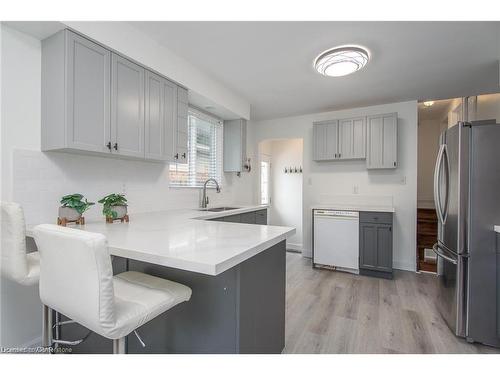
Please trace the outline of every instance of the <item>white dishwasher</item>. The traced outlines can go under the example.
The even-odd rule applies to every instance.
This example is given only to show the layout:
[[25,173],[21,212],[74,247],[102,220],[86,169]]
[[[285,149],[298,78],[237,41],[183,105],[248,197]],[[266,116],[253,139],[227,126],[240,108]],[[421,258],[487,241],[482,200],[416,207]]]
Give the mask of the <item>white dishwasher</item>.
[[313,212],[313,230],[314,234],[313,243],[313,267],[324,267],[354,273],[359,273],[359,213],[352,211],[330,210],[321,210],[315,209]]

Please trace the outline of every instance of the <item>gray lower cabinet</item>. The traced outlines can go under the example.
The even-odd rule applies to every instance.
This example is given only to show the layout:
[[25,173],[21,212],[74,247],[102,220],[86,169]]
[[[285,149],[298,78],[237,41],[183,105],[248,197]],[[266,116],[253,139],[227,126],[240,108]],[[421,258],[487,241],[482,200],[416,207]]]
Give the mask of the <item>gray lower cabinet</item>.
[[253,211],[235,215],[231,215],[212,219],[209,220],[213,221],[220,221],[238,223],[254,224],[263,225],[267,225],[267,209],[261,209],[263,210]]
[[367,121],[367,133],[368,137],[367,148],[367,156],[366,160],[368,169],[392,169],[397,167],[397,113],[390,113],[392,114],[387,114],[372,116],[368,116]]
[[387,278],[392,278],[393,274],[392,261],[393,263],[393,235],[392,231],[393,221],[393,214],[384,212],[383,213],[373,212],[360,212],[359,237],[359,262],[360,274],[365,275]]

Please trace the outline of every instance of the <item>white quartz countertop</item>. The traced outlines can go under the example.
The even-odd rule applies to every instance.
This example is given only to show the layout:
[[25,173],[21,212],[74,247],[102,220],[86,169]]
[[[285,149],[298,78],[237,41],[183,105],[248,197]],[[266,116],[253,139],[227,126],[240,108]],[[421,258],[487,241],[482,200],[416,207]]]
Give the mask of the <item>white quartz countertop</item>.
[[364,211],[377,212],[390,212],[394,213],[396,209],[392,206],[382,205],[365,205],[351,204],[353,205],[347,204],[348,205],[342,204],[316,204],[312,206],[311,205],[311,209],[329,209],[333,210],[352,211],[356,211],[360,212]]
[[494,227],[494,231],[498,233],[500,233],[500,225],[495,225]]
[[[116,222],[112,224],[106,224],[104,219],[97,221],[89,221],[83,226],[71,226],[74,228],[100,233],[107,236],[110,254],[126,258],[209,275],[217,275],[252,257],[266,249],[284,240],[295,233],[295,228],[288,227],[209,221],[207,219],[238,214],[267,208],[264,206],[250,206],[244,207],[238,206],[242,208],[223,212],[200,211],[195,209],[171,210],[167,211],[131,214],[129,223]],[[32,237],[33,227],[27,227],[27,235]]]

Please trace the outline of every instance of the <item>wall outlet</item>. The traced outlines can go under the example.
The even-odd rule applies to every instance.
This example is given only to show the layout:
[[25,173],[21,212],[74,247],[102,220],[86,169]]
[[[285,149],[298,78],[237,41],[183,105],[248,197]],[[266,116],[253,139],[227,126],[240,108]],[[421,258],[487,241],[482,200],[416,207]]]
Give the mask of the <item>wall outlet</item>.
[[312,186],[313,184],[312,179],[310,176],[308,179],[308,185]]
[[400,182],[402,185],[406,185],[407,181],[407,180],[406,176],[402,176],[400,180]]
[[353,185],[353,194],[359,194],[359,186],[357,185]]

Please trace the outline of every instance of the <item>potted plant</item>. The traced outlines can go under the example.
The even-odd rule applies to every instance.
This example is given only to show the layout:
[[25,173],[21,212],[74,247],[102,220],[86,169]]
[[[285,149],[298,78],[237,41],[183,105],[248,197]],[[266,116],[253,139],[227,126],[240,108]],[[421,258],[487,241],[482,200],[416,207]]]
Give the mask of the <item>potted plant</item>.
[[85,200],[82,194],[76,193],[74,194],[66,195],[62,197],[60,201],[61,205],[58,212],[59,217],[58,220],[58,224],[62,225],[66,225],[67,222],[76,222],[80,224],[85,224],[82,215],[86,210],[96,203]]
[[102,212],[105,217],[107,222],[111,222],[114,220],[119,219],[123,222],[124,220],[128,222],[127,207],[127,200],[123,194],[117,194],[113,193],[108,195],[104,197],[97,202],[103,204],[103,208]]

